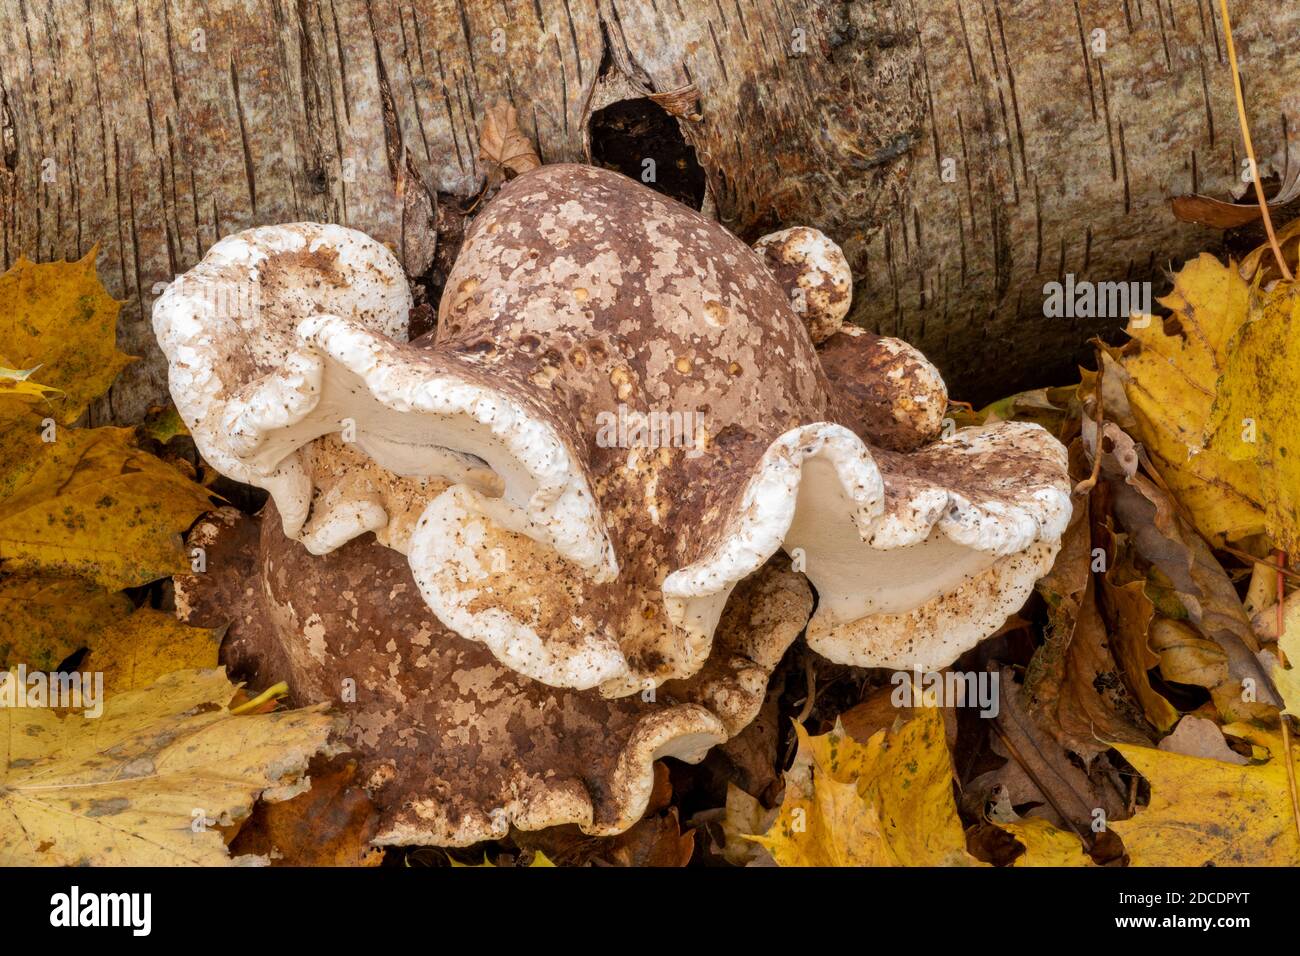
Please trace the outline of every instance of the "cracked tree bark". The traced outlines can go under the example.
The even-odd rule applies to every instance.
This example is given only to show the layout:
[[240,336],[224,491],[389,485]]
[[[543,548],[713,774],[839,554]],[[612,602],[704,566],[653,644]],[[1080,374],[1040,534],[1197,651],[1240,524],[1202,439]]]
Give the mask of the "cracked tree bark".
[[[305,219],[341,221],[389,242],[416,276],[433,262],[440,205],[475,196],[484,180],[476,132],[486,109],[498,97],[512,101],[545,162],[583,160],[586,125],[603,71],[621,72],[624,86],[662,93],[695,84],[700,118],[679,121],[703,168],[721,221],[747,239],[785,224],[816,224],[844,246],[856,273],[855,321],[917,344],[942,368],[956,396],[984,398],[1064,377],[1089,334],[1122,326],[1122,319],[1047,319],[1042,286],[1069,273],[1092,281],[1156,279],[1163,265],[1217,244],[1217,233],[1176,222],[1167,210],[1170,196],[1194,191],[1223,195],[1240,180],[1242,159],[1221,27],[1213,0],[415,0],[212,0],[0,0],[0,257],[6,267],[21,255],[43,260],[81,256],[97,243],[101,277],[124,306],[120,344],[143,360],[129,368],[94,417],[128,421],[165,396],[165,366],[153,342],[147,315],[160,285],[191,266],[219,236],[254,224]],[[1266,174],[1300,162],[1300,7],[1254,0],[1232,3],[1257,148]]]

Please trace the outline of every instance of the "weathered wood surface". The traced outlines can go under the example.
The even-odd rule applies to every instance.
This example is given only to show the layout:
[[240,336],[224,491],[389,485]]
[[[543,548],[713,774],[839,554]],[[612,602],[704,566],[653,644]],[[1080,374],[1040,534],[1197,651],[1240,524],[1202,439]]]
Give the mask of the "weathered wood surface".
[[[1218,234],[1174,221],[1168,197],[1192,191],[1223,194],[1240,180],[1242,158],[1222,32],[1214,0],[416,0],[398,3],[360,0],[0,0],[0,259],[77,257],[98,243],[103,281],[124,301],[121,346],[144,359],[128,370],[95,417],[129,420],[165,394],[165,371],[146,318],[158,286],[193,264],[219,236],[255,223],[329,219],[362,228],[392,244],[415,275],[429,267],[436,237],[436,205],[475,195],[486,173],[476,155],[479,123],[492,100],[511,100],[545,161],[581,160],[587,114],[601,69],[625,70],[632,85],[662,93],[695,83],[701,118],[681,123],[705,170],[721,221],[748,239],[781,224],[819,225],[844,245],[856,272],[855,320],[913,341],[940,363],[956,394],[986,397],[1063,374],[1086,336],[1121,321],[1044,318],[1042,284],[1069,273],[1095,280],[1156,278],[1165,264],[1215,244]],[[1233,0],[1236,33],[1263,171],[1281,173],[1300,118],[1300,5]],[[1094,30],[1105,30],[1105,53],[1097,50]]]

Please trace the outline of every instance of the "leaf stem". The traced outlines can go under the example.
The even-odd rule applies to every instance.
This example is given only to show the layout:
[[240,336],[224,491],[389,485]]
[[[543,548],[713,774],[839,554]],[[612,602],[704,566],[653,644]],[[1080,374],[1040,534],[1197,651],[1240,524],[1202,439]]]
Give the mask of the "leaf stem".
[[282,697],[288,695],[288,687],[286,682],[279,682],[266,690],[256,697],[230,709],[231,715],[238,715],[246,713],[265,703],[270,699]]

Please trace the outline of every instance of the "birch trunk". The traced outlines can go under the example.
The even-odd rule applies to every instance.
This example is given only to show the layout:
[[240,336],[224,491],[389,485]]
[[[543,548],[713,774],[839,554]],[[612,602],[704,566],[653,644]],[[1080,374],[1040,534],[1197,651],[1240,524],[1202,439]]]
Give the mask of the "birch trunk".
[[[256,224],[307,219],[335,221],[366,230],[394,246],[410,272],[434,284],[455,246],[458,213],[481,189],[486,171],[477,156],[478,126],[494,99],[512,101],[545,162],[584,160],[608,131],[588,129],[592,116],[618,99],[695,87],[700,98],[668,98],[679,134],[693,148],[719,219],[747,240],[788,223],[817,225],[843,244],[856,271],[855,321],[914,342],[942,367],[956,397],[981,399],[1065,377],[1089,334],[1122,326],[1122,318],[1045,318],[1043,284],[1073,274],[1080,280],[1156,280],[1165,264],[1216,245],[1220,234],[1174,221],[1167,200],[1187,191],[1224,195],[1241,180],[1242,158],[1222,28],[1214,0],[412,0],[0,0],[0,257],[6,267],[21,255],[43,260],[82,256],[97,244],[101,278],[126,303],[119,328],[122,348],[143,358],[125,373],[95,417],[128,421],[165,396],[165,368],[149,330],[148,313],[160,285],[187,268],[221,235]],[[1233,0],[1236,37],[1263,174],[1282,174],[1300,158],[1290,134],[1300,118],[1300,5]],[[686,160],[665,141],[639,141],[669,179]],[[645,101],[631,104],[630,149],[638,148],[636,111],[661,109]]]

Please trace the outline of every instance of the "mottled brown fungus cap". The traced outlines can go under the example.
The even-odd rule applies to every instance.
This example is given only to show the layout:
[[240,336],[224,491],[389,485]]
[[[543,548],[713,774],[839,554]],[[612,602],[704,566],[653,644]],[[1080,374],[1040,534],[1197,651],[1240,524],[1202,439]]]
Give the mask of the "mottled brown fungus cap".
[[872,445],[898,451],[912,451],[940,437],[948,404],[946,387],[937,369],[916,349],[900,339],[877,336],[855,326],[846,326],[819,345],[818,356],[830,382],[835,418]]
[[[1051,562],[1070,511],[1064,448],[1038,426],[1002,423],[930,440],[944,400],[938,374],[912,350],[844,333],[847,345],[828,341],[826,370],[785,290],[759,255],[710,220],[613,172],[580,166],[544,166],[508,182],[473,222],[444,290],[436,332],[411,343],[401,341],[405,300],[396,290],[396,262],[359,234],[322,226],[271,227],[272,248],[297,248],[291,290],[266,263],[264,229],[223,240],[194,272],[214,282],[259,284],[262,313],[223,323],[183,291],[165,293],[155,310],[155,327],[172,364],[172,389],[202,451],[219,470],[270,488],[290,534],[321,554],[371,530],[405,555],[424,600],[445,629],[484,646],[506,668],[545,684],[624,696],[698,674],[710,659],[715,630],[731,590],[783,548],[820,592],[809,640],[833,660],[874,666],[940,667],[995,630]],[[384,487],[376,473],[353,482],[319,448],[320,436],[336,432],[378,471],[403,480]],[[852,395],[853,369],[886,379]]]
[[613,701],[592,690],[555,689],[503,667],[484,646],[449,633],[425,604],[402,556],[366,534],[321,557],[283,536],[271,505],[264,521],[225,509],[199,522],[189,540],[207,549],[207,573],[176,577],[177,609],[190,624],[229,625],[222,661],[256,690],[287,678],[298,704],[332,702],[348,720],[346,743],[356,751],[360,776],[381,810],[378,843],[462,845],[505,836],[511,825],[524,830],[574,823],[590,834],[620,833],[643,815],[651,792],[654,760],[668,756],[693,761],[746,726],[762,706],[770,672],[806,623],[813,600],[803,577],[776,566],[765,567],[734,590],[721,621],[710,660],[694,677]]
[[850,308],[852,296],[852,274],[847,260],[839,246],[826,235],[811,227],[797,226],[764,236],[754,244],[754,249],[762,256],[767,267],[787,295],[794,311],[801,316],[813,342],[819,345],[839,331]]

